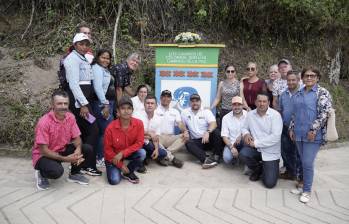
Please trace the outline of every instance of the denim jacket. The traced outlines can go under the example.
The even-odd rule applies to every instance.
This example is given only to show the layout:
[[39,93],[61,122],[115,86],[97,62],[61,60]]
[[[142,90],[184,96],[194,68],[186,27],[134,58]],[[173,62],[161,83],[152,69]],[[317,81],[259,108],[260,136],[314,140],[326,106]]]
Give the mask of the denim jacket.
[[[320,131],[321,131],[322,137],[322,144],[326,144],[326,140],[327,122],[330,110],[332,107],[332,98],[329,92],[329,91],[317,84],[316,85],[316,94],[317,98],[316,107],[317,115],[315,120],[313,121],[310,130],[314,130],[318,133]],[[294,114],[293,116],[290,125],[289,129],[294,131],[294,124],[295,126],[294,119]],[[301,93],[299,91],[297,94]]]
[[85,57],[81,55],[77,52],[74,49],[64,60],[64,65],[66,72],[66,77],[69,84],[69,88],[70,88],[73,94],[76,101],[74,105],[78,108],[81,106],[87,105],[89,103],[85,96],[84,95],[80,87],[81,84],[87,84],[91,85],[91,80],[93,80],[93,75],[91,70],[91,66]]
[[94,76],[93,85],[94,89],[100,103],[103,104],[109,104],[109,101],[107,100],[105,95],[108,89],[111,77],[110,72],[105,68],[97,64],[95,64],[92,66],[93,78]]

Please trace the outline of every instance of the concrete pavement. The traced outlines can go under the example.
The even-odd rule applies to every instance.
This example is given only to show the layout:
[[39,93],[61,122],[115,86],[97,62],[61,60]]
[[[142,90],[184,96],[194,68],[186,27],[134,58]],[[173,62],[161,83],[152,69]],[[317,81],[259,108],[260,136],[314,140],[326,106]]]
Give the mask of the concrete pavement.
[[231,167],[220,164],[217,168],[203,170],[187,153],[181,153],[177,156],[187,161],[182,169],[171,167],[160,167],[154,163],[149,164],[147,174],[139,174],[141,181],[139,185],[134,185],[124,180],[117,186],[107,185],[105,172],[102,177],[90,177],[90,186],[84,186],[66,182],[67,168],[63,178],[52,181],[50,190],[44,191],[37,191],[35,187],[34,174],[30,159],[5,157],[0,157],[0,223],[35,223],[70,223],[74,224],[83,223],[173,223],[270,223],[349,223],[349,148],[345,146],[339,148],[320,151],[317,159],[312,198],[311,202],[306,205],[299,202],[298,197],[288,192],[294,186],[294,182],[280,180],[275,188],[270,190],[263,187],[261,182],[250,182],[247,176],[242,174],[242,167]]

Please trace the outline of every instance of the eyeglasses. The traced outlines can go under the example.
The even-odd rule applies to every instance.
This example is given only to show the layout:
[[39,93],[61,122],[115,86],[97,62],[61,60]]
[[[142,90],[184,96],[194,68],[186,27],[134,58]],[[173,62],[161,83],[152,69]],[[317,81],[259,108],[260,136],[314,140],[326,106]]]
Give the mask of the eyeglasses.
[[253,67],[247,67],[246,70],[249,71],[255,71],[257,69]]
[[235,73],[235,70],[227,70],[226,73]]
[[305,74],[304,77],[306,79],[311,78],[309,79],[314,79],[318,76],[315,74],[308,74],[310,75]]

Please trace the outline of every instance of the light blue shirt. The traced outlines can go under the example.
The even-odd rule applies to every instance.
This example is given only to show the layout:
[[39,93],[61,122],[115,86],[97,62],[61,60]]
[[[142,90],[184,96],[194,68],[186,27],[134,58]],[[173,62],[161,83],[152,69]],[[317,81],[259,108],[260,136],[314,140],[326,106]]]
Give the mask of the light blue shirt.
[[[317,90],[318,86],[317,84],[308,92],[306,92],[304,87],[294,95],[293,100],[293,106],[294,126],[294,130],[296,141],[301,141],[308,142],[307,135],[311,128],[313,123],[317,118]],[[322,132],[318,130],[315,138],[315,142],[321,142],[322,136]]]
[[92,67],[92,71],[94,79],[93,80],[93,86],[96,94],[100,103],[103,104],[109,104],[109,102],[106,98],[105,95],[108,89],[110,82],[111,77],[110,73],[107,69],[103,67],[98,64],[94,64]]
[[79,108],[82,106],[86,105],[89,103],[85,96],[84,95],[80,87],[80,85],[91,85],[91,80],[93,80],[93,75],[91,70],[91,66],[85,57],[81,55],[77,52],[74,50],[65,58],[63,63],[65,68],[67,81],[76,101],[75,104],[76,107]]

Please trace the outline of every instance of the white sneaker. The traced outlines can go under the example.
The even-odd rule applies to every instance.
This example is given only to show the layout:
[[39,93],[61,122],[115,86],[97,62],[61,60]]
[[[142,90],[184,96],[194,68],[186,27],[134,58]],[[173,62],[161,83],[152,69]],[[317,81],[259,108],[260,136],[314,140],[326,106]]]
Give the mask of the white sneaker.
[[253,170],[252,170],[246,165],[245,164],[243,174],[246,175],[250,176],[253,172]]
[[38,190],[45,190],[49,189],[49,182],[47,178],[42,177],[39,170],[35,170],[36,186]]
[[309,192],[305,192],[301,194],[300,199],[299,197],[300,202],[304,203],[308,203],[310,200],[311,196]]
[[290,192],[290,193],[298,195],[301,195],[303,193],[303,189],[301,188],[293,188],[295,189],[291,189]]
[[105,167],[105,162],[104,158],[101,159],[96,161],[96,167],[101,168],[101,167]]

